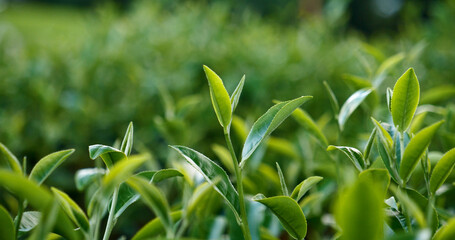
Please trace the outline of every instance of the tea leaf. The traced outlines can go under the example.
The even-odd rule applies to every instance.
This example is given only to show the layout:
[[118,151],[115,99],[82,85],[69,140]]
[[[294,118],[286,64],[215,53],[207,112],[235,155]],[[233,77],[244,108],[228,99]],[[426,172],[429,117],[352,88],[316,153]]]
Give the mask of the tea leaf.
[[387,88],[386,93],[387,105],[389,112],[393,111],[391,109],[392,98],[393,94],[393,90],[389,88]]
[[22,232],[28,232],[35,228],[38,224],[41,217],[41,212],[37,211],[25,211],[23,214],[21,222],[19,227],[19,231]]
[[212,104],[215,111],[217,117],[222,127],[224,128],[228,127],[231,121],[232,115],[231,101],[229,96],[226,90],[220,77],[211,69],[204,65],[203,67],[207,78],[209,83],[210,93]]
[[17,173],[22,174],[22,169],[20,164],[18,160],[15,156],[6,146],[1,143],[0,144],[0,159],[4,159],[13,171]]
[[344,125],[349,117],[373,90],[373,89],[369,88],[365,88],[357,91],[348,98],[341,108],[338,118],[338,123],[341,130],[343,130],[344,126]]
[[245,80],[245,76],[244,74],[240,81],[238,85],[232,94],[230,98],[231,104],[231,111],[233,114],[237,106],[243,89]]
[[394,124],[395,124],[400,132],[404,132],[409,126],[411,122],[419,102],[420,89],[419,88],[419,82],[416,76],[413,68],[409,68],[397,81],[395,85],[393,90],[393,94],[391,104],[391,110]]
[[358,179],[352,187],[351,187],[339,197],[335,210],[335,216],[337,223],[343,231],[340,239],[353,240],[363,240],[367,239],[372,240],[376,240],[383,239],[383,227],[384,215],[382,207],[383,203],[383,194],[379,192],[376,188],[372,188],[369,179]]
[[289,194],[284,177],[281,169],[278,163],[279,162],[276,162],[277,170],[280,181],[282,191],[283,195],[288,196],[289,196]]
[[390,177],[387,170],[385,169],[375,169],[371,168],[373,169],[368,169],[364,171],[359,174],[359,179],[368,179],[365,181],[369,181],[376,184],[383,190],[384,195],[384,197],[387,192],[390,182]]
[[430,180],[430,191],[434,194],[445,181],[448,177],[452,171],[455,165],[455,148],[449,150],[437,163],[431,175]]
[[15,240],[15,230],[13,221],[8,211],[5,209],[0,205],[0,231],[2,239],[7,240]]
[[376,136],[377,130],[377,128],[374,128],[370,135],[366,145],[365,146],[364,153],[363,153],[365,161],[368,162],[369,162],[368,160],[371,150],[372,147]]
[[324,80],[323,84],[329,96],[329,100],[333,111],[336,119],[338,119],[338,115],[340,110],[338,101],[329,84],[325,81]]
[[264,139],[269,135],[290,115],[301,105],[305,102],[312,98],[311,96],[304,96],[288,101],[278,103],[272,107],[254,123],[249,133],[244,145],[242,152],[242,159],[240,165],[242,168],[246,161],[253,153]]
[[46,156],[40,160],[38,162],[33,168],[30,174],[29,179],[36,181],[39,185],[42,184],[47,177],[75,151],[74,149],[68,149],[70,150],[65,150],[53,153]]
[[307,223],[304,215],[301,208],[295,200],[287,196],[278,196],[267,198],[262,198],[264,197],[257,194],[254,200],[259,202],[263,204],[274,213],[274,215],[278,217],[282,225],[286,230],[293,238],[301,240],[306,236],[307,228]]
[[387,72],[392,68],[395,66],[404,59],[405,55],[403,53],[399,53],[397,54],[392,56],[383,61],[377,70],[376,75],[379,75]]
[[[187,147],[181,146],[169,146],[182,155],[193,167],[203,175],[207,182],[213,185],[216,191],[220,193],[227,203],[235,215],[238,221],[240,220],[238,213],[240,209],[239,201],[239,197],[237,192],[226,173],[223,169],[214,162],[202,154],[194,150]],[[214,182],[218,182],[215,185]]]
[[170,216],[170,209],[166,199],[158,188],[144,179],[136,176],[132,176],[127,180],[127,184],[130,186],[141,195],[142,199],[154,212],[161,220],[166,229],[171,230],[173,225],[173,222]]
[[213,151],[217,156],[219,160],[228,171],[232,173],[235,173],[234,165],[229,151],[226,147],[216,144],[214,144],[211,146]]
[[130,123],[127,129],[123,140],[122,141],[120,149],[126,156],[130,155],[133,145],[133,133],[134,131],[133,126],[133,122],[130,122]]
[[118,149],[109,146],[98,144],[94,145],[89,146],[89,155],[92,160],[94,160],[99,157],[101,157],[105,164],[109,169],[113,167],[114,164],[122,160],[127,158],[125,154],[126,153],[124,153]]
[[63,210],[74,223],[80,227],[83,231],[88,232],[89,230],[90,225],[87,217],[82,209],[65,193],[55,188],[51,188],[52,192],[53,192],[56,199]]
[[314,186],[323,179],[323,177],[317,176],[311,176],[303,181],[295,187],[291,195],[291,198],[295,199],[298,203],[303,196],[304,194]]
[[453,85],[447,85],[443,86],[438,86],[428,90],[426,92],[422,93],[421,103],[424,104],[433,104],[453,98],[455,95],[455,86]]
[[390,188],[404,206],[405,209],[414,217],[421,228],[425,228],[427,225],[427,223],[423,213],[417,204],[413,199],[409,197],[407,193],[402,192],[402,190],[397,188],[393,186],[390,187],[392,188]]
[[440,228],[436,233],[432,239],[433,240],[451,240],[455,239],[455,218],[451,218],[446,225]]
[[425,128],[418,132],[410,141],[408,145],[404,151],[399,172],[400,177],[402,178],[405,183],[409,180],[412,172],[418,163],[419,160],[423,155],[426,150],[430,144],[431,140],[436,132],[443,123],[445,121],[440,121]]
[[87,168],[85,169],[81,169],[76,172],[75,179],[76,188],[80,191],[84,190],[87,186],[94,182],[96,179],[100,179],[105,175],[106,171],[105,169],[99,168]]
[[39,240],[46,239],[46,237],[52,230],[57,221],[57,217],[59,213],[59,206],[57,202],[58,201],[54,199],[52,203],[44,209],[44,213],[41,216],[39,223],[33,232],[32,237],[31,235],[30,239],[35,240]]
[[313,119],[309,116],[310,115],[300,108],[297,108],[292,114],[292,115],[297,122],[301,125],[312,135],[323,145],[326,146],[328,145],[328,141],[323,133],[313,120]]
[[[143,227],[133,236],[132,240],[140,240],[153,238],[162,233],[166,230],[165,229],[161,218],[155,218],[149,222]],[[176,222],[180,220],[182,216],[182,211],[175,211],[170,214],[170,218],[171,217],[173,222]]]
[[363,171],[363,170],[365,166],[365,161],[363,157],[361,152],[357,149],[352,147],[338,146],[330,145],[329,147],[328,145],[327,151],[332,151],[336,149],[344,153],[351,161],[354,165],[360,172]]

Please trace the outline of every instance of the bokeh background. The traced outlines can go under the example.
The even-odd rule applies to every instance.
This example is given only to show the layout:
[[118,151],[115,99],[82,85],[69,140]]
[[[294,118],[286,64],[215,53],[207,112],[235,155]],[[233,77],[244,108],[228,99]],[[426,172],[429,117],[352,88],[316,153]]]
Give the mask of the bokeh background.
[[[453,106],[453,99],[432,99],[428,90],[436,86],[455,85],[455,0],[294,0],[284,1],[262,0],[243,1],[239,0],[117,1],[74,0],[0,1],[0,141],[19,157],[27,156],[29,166],[47,154],[61,149],[76,148],[76,153],[49,179],[49,183],[75,195],[73,176],[76,169],[94,166],[88,155],[88,146],[97,143],[111,145],[122,136],[129,122],[133,120],[135,129],[135,152],[150,152],[158,166],[165,166],[170,154],[169,144],[187,145],[214,157],[213,143],[223,144],[223,135],[211,106],[207,83],[202,68],[203,63],[208,65],[222,77],[229,92],[232,92],[242,75],[246,73],[246,83],[236,114],[249,126],[273,104],[272,100],[287,100],[303,95],[313,95],[314,99],[303,107],[322,127],[332,143],[335,138],[349,146],[366,139],[372,126],[369,118],[385,100],[386,87],[390,87],[407,68],[414,67],[420,82],[423,101]],[[363,80],[373,83],[380,78],[384,81],[376,94],[369,97],[366,105],[354,113],[341,134],[335,134],[337,126],[330,113],[330,103],[323,84],[324,80],[332,87],[339,102],[343,103],[354,91],[365,86]],[[288,119],[275,135],[293,141],[298,124]],[[266,154],[265,158],[286,158],[286,149],[276,147],[278,154]]]

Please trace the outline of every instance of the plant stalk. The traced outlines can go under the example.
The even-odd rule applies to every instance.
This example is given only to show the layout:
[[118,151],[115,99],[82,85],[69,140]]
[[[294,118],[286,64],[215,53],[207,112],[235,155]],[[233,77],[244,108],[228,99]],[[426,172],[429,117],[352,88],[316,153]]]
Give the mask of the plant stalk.
[[236,178],[237,188],[239,195],[240,207],[241,223],[240,223],[245,240],[251,240],[251,235],[249,229],[247,216],[245,204],[243,187],[242,178],[242,172],[239,165],[232,143],[230,136],[229,130],[225,128],[224,129],[224,134],[226,142],[232,158],[233,160]]
[[103,240],[108,240],[115,224],[115,218],[114,220],[115,214],[115,208],[117,204],[119,190],[118,186],[117,188],[115,188],[112,199],[111,206],[109,213],[108,219],[105,231],[103,238]]

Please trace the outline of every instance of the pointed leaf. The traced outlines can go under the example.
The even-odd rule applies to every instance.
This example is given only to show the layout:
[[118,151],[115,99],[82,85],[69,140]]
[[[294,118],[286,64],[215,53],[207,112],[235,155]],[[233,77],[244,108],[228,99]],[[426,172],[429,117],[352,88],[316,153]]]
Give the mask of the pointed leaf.
[[303,181],[295,187],[291,195],[291,198],[295,199],[298,203],[303,196],[303,195],[319,182],[324,179],[322,178],[324,177],[316,176],[311,176]]
[[13,221],[8,211],[5,209],[0,205],[0,228],[1,238],[5,240],[15,240],[15,230],[14,226]]
[[280,181],[282,192],[284,196],[289,196],[289,194],[284,177],[281,169],[278,163],[279,162],[276,162],[277,170]]
[[39,183],[37,184],[42,184],[47,177],[75,151],[74,149],[68,149],[70,150],[65,150],[53,153],[46,156],[40,160],[38,162],[33,168],[30,174],[29,179],[31,179],[37,182]]
[[245,80],[245,76],[244,74],[238,85],[232,94],[230,98],[231,104],[231,111],[233,114],[237,106],[243,89]]
[[365,166],[365,162],[362,153],[357,149],[352,147],[338,146],[330,145],[329,147],[328,145],[327,151],[332,151],[337,149],[338,150],[344,153],[351,161],[354,165],[360,172],[363,171],[363,170]]
[[207,78],[209,83],[210,93],[212,104],[214,108],[217,117],[222,127],[225,128],[230,124],[232,115],[231,105],[231,101],[229,96],[226,90],[220,77],[211,69],[204,65],[203,67]]
[[409,126],[413,117],[419,102],[420,91],[419,82],[416,76],[413,68],[409,68],[397,81],[394,87],[391,105],[391,110],[394,123],[396,127],[397,125],[400,132],[404,132]]
[[107,167],[110,168],[117,162],[122,161],[120,160],[126,159],[126,157],[125,153],[124,153],[118,149],[109,146],[98,144],[94,145],[89,146],[89,154],[91,159],[94,160],[99,157],[101,157]]
[[134,131],[133,126],[133,122],[130,122],[130,123],[127,129],[123,140],[121,144],[120,151],[122,151],[126,156],[130,155],[132,149],[133,143],[133,133]]
[[370,135],[366,145],[365,146],[364,153],[363,151],[364,158],[366,162],[369,162],[368,158],[369,158],[370,153],[375,139],[377,131],[377,128],[374,128]]
[[328,145],[328,141],[323,133],[316,124],[310,116],[305,111],[300,108],[297,108],[293,113],[292,115],[297,122],[301,125],[312,135],[323,145],[326,146]]
[[235,173],[234,165],[229,150],[225,147],[217,144],[213,144],[212,147],[213,152],[215,153],[220,161],[227,170],[232,173]]
[[[161,219],[162,218],[155,218],[149,222],[136,233],[132,239],[133,240],[143,240],[153,238],[160,234],[162,234],[165,230],[163,223]],[[173,222],[176,222],[180,220],[182,216],[182,211],[176,211],[171,213],[171,217]]]
[[269,209],[277,216],[280,221],[282,225],[286,230],[293,238],[301,240],[306,236],[307,228],[307,223],[304,215],[301,208],[295,200],[287,196],[275,196],[277,197],[263,198],[255,198],[254,200],[259,202],[265,205]]
[[437,163],[431,175],[430,182],[430,189],[433,194],[434,194],[445,181],[448,177],[452,171],[455,165],[455,148],[454,148],[445,153],[444,155]]
[[91,185],[95,180],[100,179],[105,175],[106,171],[105,169],[99,168],[87,168],[85,169],[81,169],[76,172],[75,179],[76,188],[80,191],[84,190],[87,186]]
[[337,100],[335,95],[330,86],[325,80],[323,83],[326,90],[329,96],[330,103],[336,119],[337,117],[338,119],[339,109],[340,111],[338,100]]
[[6,146],[1,143],[0,144],[0,159],[4,159],[12,170],[17,173],[22,174],[22,169],[20,164],[18,160],[15,156]]
[[433,240],[451,240],[455,239],[455,218],[451,218],[446,225],[440,228],[436,233],[432,239]]
[[338,122],[339,126],[342,131],[344,127],[344,125],[349,117],[373,90],[373,89],[369,88],[365,88],[357,91],[349,97],[343,105],[340,111],[338,118]]
[[292,100],[278,103],[272,107],[254,123],[245,142],[242,152],[242,159],[240,164],[242,168],[246,161],[253,153],[264,139],[269,135],[290,115],[301,105],[305,102],[312,98],[311,96],[303,96]]
[[19,228],[19,232],[25,233],[30,231],[35,228],[38,224],[40,219],[41,219],[41,212],[37,211],[25,211],[23,214]]
[[237,192],[226,173],[223,169],[214,162],[202,154],[192,149],[182,146],[170,146],[175,150],[183,156],[195,169],[199,171],[210,184],[217,183],[213,185],[216,191],[220,193],[221,195],[226,201],[228,205],[232,210],[238,220],[240,219],[238,214],[240,209],[239,201],[239,197]]
[[399,173],[400,177],[402,178],[404,182],[408,181],[410,177],[412,172],[418,163],[418,162],[425,152],[429,145],[434,135],[439,128],[443,123],[445,121],[441,121],[423,129],[416,134],[410,141],[404,152]]
[[55,188],[51,188],[52,191],[58,202],[63,210],[74,223],[78,226],[85,232],[89,232],[89,227],[90,225],[87,217],[80,207],[65,193]]

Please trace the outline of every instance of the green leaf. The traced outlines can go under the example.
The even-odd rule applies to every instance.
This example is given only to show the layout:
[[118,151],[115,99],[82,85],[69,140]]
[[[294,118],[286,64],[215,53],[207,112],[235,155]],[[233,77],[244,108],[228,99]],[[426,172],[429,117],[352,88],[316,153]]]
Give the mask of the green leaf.
[[52,191],[58,202],[63,210],[74,223],[78,226],[85,232],[89,232],[89,229],[90,225],[87,217],[82,209],[65,193],[55,188],[51,188]]
[[[220,181],[218,180],[212,184],[205,182],[199,185],[193,192],[188,202],[186,209],[186,218],[189,219],[196,217],[201,219],[206,217],[212,214],[214,209],[218,208],[218,203],[221,202],[221,195],[214,189],[214,185]],[[235,226],[238,226],[236,222],[234,222]],[[229,214],[232,216],[234,214]]]
[[390,182],[390,177],[387,170],[385,169],[375,169],[371,168],[373,169],[368,169],[364,171],[359,174],[359,179],[366,179],[366,181],[369,181],[376,184],[381,189],[384,194],[384,197],[387,192]]
[[166,199],[159,189],[155,186],[144,179],[136,176],[132,176],[127,180],[127,184],[131,187],[141,195],[142,199],[154,212],[161,220],[163,224],[168,231],[172,231],[173,226],[173,222],[170,216],[170,209]]
[[307,223],[304,215],[301,208],[295,200],[287,196],[278,196],[267,198],[265,198],[261,195],[257,195],[252,199],[265,205],[269,209],[277,216],[280,221],[282,225],[286,230],[293,238],[301,240],[306,236],[307,230]]
[[301,105],[305,102],[312,98],[311,96],[304,96],[288,101],[278,103],[272,107],[254,123],[249,133],[244,145],[242,152],[242,159],[240,165],[242,168],[246,161],[253,153],[264,139],[269,135],[290,115]]
[[[155,218],[149,222],[136,233],[132,239],[133,240],[143,240],[153,238],[160,234],[161,234],[165,231],[163,223],[161,219],[159,218]],[[182,211],[176,211],[171,213],[171,217],[173,222],[176,222],[180,220],[182,216]]]
[[40,160],[38,162],[33,168],[29,176],[29,179],[36,181],[39,185],[43,183],[51,173],[69,157],[76,150],[72,149],[68,149],[70,150],[65,150],[53,153],[46,156]]
[[368,158],[369,158],[372,147],[376,136],[377,130],[377,128],[374,128],[370,135],[366,145],[365,146],[364,153],[363,153],[365,161],[368,162],[369,162]]
[[363,171],[363,170],[365,166],[365,161],[362,154],[358,149],[351,147],[339,146],[329,145],[327,149],[327,151],[339,150],[340,151],[344,153],[351,161],[354,165],[360,172]]
[[404,192],[400,189],[398,189],[394,186],[389,187],[392,191],[397,197],[402,204],[405,209],[413,216],[421,228],[426,228],[427,224],[425,217],[423,213],[417,204],[413,199],[408,196],[408,193]]
[[348,98],[341,108],[338,118],[338,123],[341,130],[343,130],[344,126],[344,125],[349,117],[373,90],[374,89],[368,88],[364,88],[357,91]]
[[432,239],[433,240],[451,240],[455,239],[455,218],[451,218],[446,225],[440,228],[436,233]]
[[212,104],[215,111],[217,117],[222,127],[224,128],[228,127],[231,121],[232,115],[231,101],[229,96],[224,86],[221,78],[211,69],[204,65],[203,67],[207,78],[209,83],[210,93]]
[[207,182],[213,185],[216,191],[220,193],[234,213],[239,222],[240,218],[238,214],[240,209],[239,201],[239,197],[237,192],[226,173],[223,169],[214,162],[202,154],[194,150],[187,147],[181,146],[170,146],[179,153],[198,171],[203,175]]
[[300,108],[297,108],[292,114],[292,115],[297,122],[301,125],[312,135],[323,145],[326,146],[328,145],[328,141],[325,136],[321,130],[309,115],[309,114]]
[[105,169],[99,168],[87,168],[85,169],[81,169],[76,172],[75,179],[76,188],[80,191],[84,190],[87,186],[91,185],[95,180],[100,179],[105,175],[106,171]]
[[386,93],[387,105],[389,112],[393,111],[391,109],[392,98],[393,94],[393,90],[389,88],[387,88]]
[[116,163],[122,160],[127,158],[125,154],[120,150],[109,146],[98,144],[94,145],[89,146],[89,155],[92,160],[94,160],[99,157],[101,157],[107,167],[110,168]]
[[322,178],[324,177],[316,176],[311,176],[303,181],[295,187],[291,195],[291,198],[295,199],[298,203],[303,196],[303,195],[319,182],[324,179]]
[[220,161],[227,170],[232,173],[235,173],[234,165],[229,150],[225,147],[218,144],[214,144],[211,146],[213,151],[217,156]]
[[19,231],[25,233],[30,231],[35,228],[38,224],[40,219],[41,219],[41,212],[37,211],[25,211],[23,214],[19,228]]
[[244,86],[245,79],[245,75],[244,74],[240,81],[238,85],[232,94],[230,98],[231,106],[231,111],[233,114],[238,104],[240,97],[241,94]]
[[22,174],[22,169],[20,164],[18,160],[15,156],[6,146],[1,143],[0,144],[0,150],[1,154],[0,155],[0,159],[4,159],[12,170],[17,173]]
[[277,161],[276,163],[278,174],[280,181],[282,192],[284,196],[289,196],[289,194],[284,177],[281,169]]
[[52,203],[44,209],[44,213],[41,216],[39,223],[33,232],[32,236],[29,238],[32,240],[39,240],[46,239],[46,236],[51,232],[54,227],[55,223],[56,224],[59,211],[59,206],[56,200],[54,199]]
[[413,68],[409,68],[397,81],[395,85],[393,90],[393,94],[391,104],[391,110],[394,124],[395,124],[400,132],[404,132],[409,126],[411,122],[419,102],[419,97],[420,93],[419,86],[419,82],[416,76]]
[[130,123],[127,129],[123,140],[122,141],[120,149],[126,156],[130,155],[133,145],[133,133],[134,131],[133,126],[133,122],[130,122]]
[[443,86],[438,86],[428,90],[426,92],[422,93],[421,103],[424,104],[433,104],[447,100],[453,98],[455,95],[455,86],[453,85],[445,85]]
[[437,163],[431,175],[430,182],[430,191],[434,194],[445,181],[448,177],[452,171],[455,165],[455,148],[449,150]]
[[409,179],[412,172],[418,163],[419,159],[422,157],[429,145],[434,135],[439,128],[445,121],[440,121],[436,123],[423,129],[416,134],[410,141],[404,152],[400,167],[399,174],[401,178],[406,183]]
[[0,205],[0,228],[1,238],[4,240],[15,240],[15,230],[13,221],[8,211],[5,209]]
[[379,75],[387,72],[392,68],[395,66],[404,59],[405,55],[403,53],[399,53],[397,54],[392,56],[383,61],[377,70],[376,75]]
[[335,95],[330,86],[325,80],[323,83],[323,84],[329,96],[329,100],[333,111],[336,119],[338,118],[339,110],[340,110],[338,100],[337,100]]
[[376,240],[383,239],[383,226],[384,222],[383,201],[382,193],[377,189],[371,187],[372,183],[367,179],[358,179],[353,186],[348,189],[338,199],[335,209],[335,218],[342,231],[341,240]]

